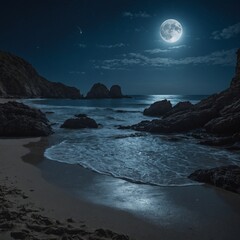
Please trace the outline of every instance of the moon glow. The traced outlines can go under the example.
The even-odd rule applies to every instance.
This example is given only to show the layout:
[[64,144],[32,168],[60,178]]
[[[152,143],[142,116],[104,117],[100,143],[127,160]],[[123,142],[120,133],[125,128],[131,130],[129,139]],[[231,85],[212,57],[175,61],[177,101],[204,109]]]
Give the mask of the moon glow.
[[176,42],[181,38],[183,31],[182,25],[176,20],[174,19],[169,19],[165,21],[161,24],[160,31],[160,35],[161,37],[165,42],[172,43]]

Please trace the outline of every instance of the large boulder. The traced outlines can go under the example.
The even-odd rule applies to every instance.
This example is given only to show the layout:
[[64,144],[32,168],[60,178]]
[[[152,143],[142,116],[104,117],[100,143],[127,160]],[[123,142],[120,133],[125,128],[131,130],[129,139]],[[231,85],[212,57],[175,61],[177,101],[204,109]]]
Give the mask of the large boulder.
[[121,89],[122,88],[118,85],[113,85],[110,89],[110,90],[109,94],[111,98],[122,98],[123,97]]
[[240,193],[240,167],[235,165],[231,165],[227,166],[224,166],[210,169],[198,170],[188,176],[192,180],[209,184],[214,185],[221,188],[238,193]]
[[95,120],[88,117],[78,117],[76,118],[71,118],[66,120],[61,126],[61,128],[75,129],[92,128],[98,128],[98,125]]
[[96,85],[95,83],[87,94],[86,98],[92,99],[97,98],[95,99],[104,98],[109,98],[110,94],[110,93],[108,89],[105,85],[100,83],[96,83]]
[[170,111],[172,109],[172,105],[170,101],[167,101],[165,98],[165,100],[154,102],[154,103],[150,105],[150,107],[145,109],[143,113],[144,115],[151,116],[156,116],[158,117],[163,115]]
[[9,103],[0,104],[0,137],[30,137],[47,136],[53,133],[51,127],[51,126],[44,113],[39,110],[31,108],[28,106],[21,103],[15,102],[7,102]]
[[30,98],[41,98],[39,97],[48,98],[67,98],[76,99],[81,97],[80,92],[77,88],[67,86],[61,83],[57,83],[49,81],[44,78],[38,74],[36,70],[27,62],[23,59],[12,54],[0,51],[0,97]]

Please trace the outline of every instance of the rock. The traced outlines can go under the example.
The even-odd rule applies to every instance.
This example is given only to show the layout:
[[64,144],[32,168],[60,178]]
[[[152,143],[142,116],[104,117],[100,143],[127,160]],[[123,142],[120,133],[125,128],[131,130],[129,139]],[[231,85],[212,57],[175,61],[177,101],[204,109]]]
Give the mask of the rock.
[[123,95],[122,96],[121,87],[118,85],[114,85],[110,88],[110,92],[109,90],[105,85],[100,83],[95,83],[87,94],[86,99],[96,99],[113,98],[130,98],[129,96]]
[[47,136],[53,133],[51,126],[44,113],[39,110],[30,107],[24,104],[16,102],[7,102],[9,103],[0,104],[0,136],[9,137],[32,137]]
[[158,101],[150,105],[150,107],[145,109],[143,113],[144,115],[151,116],[161,116],[165,114],[171,110],[172,110],[172,105],[170,101],[168,101],[165,99],[166,100]]
[[0,97],[33,98],[37,98],[41,97],[46,98],[69,98],[74,99],[81,98],[80,91],[76,88],[67,86],[61,83],[57,83],[49,81],[39,75],[35,69],[27,62],[23,59],[12,54],[0,51]]
[[208,132],[216,134],[223,134],[230,135],[240,131],[240,123],[239,125],[240,119],[240,100],[237,101],[227,106],[220,111],[220,117],[213,119],[204,126],[207,131]]
[[187,101],[183,102],[180,102],[175,105],[172,109],[165,114],[164,115],[163,117],[166,117],[174,114],[180,112],[185,111],[190,109],[194,106],[191,102]]
[[207,183],[233,192],[240,193],[240,167],[235,165],[231,165],[227,166],[224,166],[210,169],[202,170],[198,170],[193,173],[189,176],[189,178],[195,181]]
[[239,88],[240,86],[240,49],[238,49],[237,54],[237,58],[236,71],[235,76],[232,80],[231,84],[231,88]]
[[95,120],[92,119],[88,117],[82,117],[78,118],[74,118],[68,119],[61,125],[61,128],[75,129],[90,128],[98,128],[98,125]]
[[151,121],[143,121],[137,124],[128,127],[128,128],[139,131],[144,131],[154,133],[178,133],[185,132],[203,127],[206,123],[216,116],[216,112],[212,110],[207,109],[202,111],[189,112],[185,112],[180,114],[172,115],[166,118],[162,119],[155,119]]
[[109,94],[111,98],[122,98],[123,97],[121,89],[122,88],[118,85],[113,85],[110,89],[110,90]]
[[97,83],[93,85],[91,89],[87,94],[86,98],[90,99],[95,98],[109,98],[110,94],[109,96],[110,93],[106,86],[100,83]]
[[[168,107],[162,111],[160,111],[162,102],[153,103],[148,109],[145,109],[144,114],[154,116],[160,116],[165,111],[164,115],[161,119],[157,119],[150,121],[143,121],[137,124],[130,126],[121,127],[121,129],[130,129],[155,133],[171,133],[186,132],[198,130],[205,130],[207,134],[217,135],[221,135],[221,137],[231,137],[235,134],[240,132],[240,57],[240,49],[237,53],[237,61],[236,74],[234,78],[234,82],[232,82],[230,87],[220,93],[212,95],[205,99],[194,105],[188,102],[180,103],[171,109],[170,108],[170,103],[166,99],[163,105]],[[234,140],[233,145],[238,140]]]

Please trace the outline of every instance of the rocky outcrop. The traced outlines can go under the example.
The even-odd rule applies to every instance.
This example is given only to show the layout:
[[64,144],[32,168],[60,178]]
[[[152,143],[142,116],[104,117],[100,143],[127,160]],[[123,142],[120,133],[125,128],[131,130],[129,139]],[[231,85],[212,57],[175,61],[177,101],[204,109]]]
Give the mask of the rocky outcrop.
[[118,85],[114,85],[110,88],[110,92],[109,90],[105,85],[100,83],[95,83],[97,84],[94,84],[88,93],[87,92],[86,99],[96,99],[113,98],[129,98],[129,96],[122,95],[121,87]]
[[188,177],[192,180],[209,184],[228,190],[233,192],[240,193],[240,167],[235,165],[231,165],[227,166],[224,166],[210,169],[202,170],[197,170]]
[[240,86],[240,49],[238,49],[237,53],[237,57],[236,72],[235,76],[232,80],[231,85],[232,88],[237,88],[235,87],[239,88]]
[[49,81],[39,75],[35,69],[27,62],[21,58],[5,52],[0,51],[0,97],[11,98],[9,97],[22,98],[67,98],[76,99],[81,97],[79,90],[73,87],[67,86],[61,83],[57,83]]
[[139,131],[145,131],[155,133],[167,133],[186,132],[198,129],[202,129],[208,133],[231,138],[236,140],[233,144],[237,144],[238,138],[232,138],[233,135],[240,133],[240,60],[240,51],[238,51],[237,61],[236,74],[229,88],[221,93],[215,94],[201,101],[197,104],[192,106],[191,104],[187,103],[176,105],[171,111],[167,112],[163,118],[150,121],[143,121],[137,124],[131,126],[121,127],[122,128],[128,128]]
[[80,117],[79,117],[68,119],[61,125],[61,128],[75,129],[92,128],[98,128],[98,125],[95,120],[88,117],[82,116]]
[[165,114],[171,110],[172,109],[172,105],[170,101],[168,101],[165,99],[166,100],[158,101],[150,105],[150,107],[145,109],[143,113],[144,115],[151,116],[161,116]]
[[96,85],[95,83],[87,94],[86,98],[90,99],[91,98],[97,98],[95,99],[102,98],[109,98],[109,92],[108,88],[104,85],[100,83],[96,83]]
[[47,136],[53,133],[49,122],[46,117],[44,113],[39,110],[31,108],[28,106],[21,103],[15,102],[7,102],[9,103],[0,104],[0,137],[30,137]]
[[110,94],[110,98],[122,98],[123,97],[121,89],[122,88],[118,85],[113,85],[110,89],[109,96]]
[[166,113],[165,113],[163,117],[166,117],[177,113],[180,112],[188,110],[194,106],[191,102],[187,101],[183,102],[180,102],[175,105],[171,110]]

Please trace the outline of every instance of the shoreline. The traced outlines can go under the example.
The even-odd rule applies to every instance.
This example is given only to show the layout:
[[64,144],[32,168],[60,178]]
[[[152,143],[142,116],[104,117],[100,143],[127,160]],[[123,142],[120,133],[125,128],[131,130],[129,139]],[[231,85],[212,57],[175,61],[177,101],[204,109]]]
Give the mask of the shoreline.
[[[44,159],[43,152],[52,141],[50,137],[42,138],[20,138],[16,139],[8,138],[0,139],[0,180],[4,184],[2,192],[7,193],[13,190],[13,194],[5,194],[7,203],[13,201],[17,198],[20,204],[26,208],[30,207],[31,212],[37,210],[41,217],[46,217],[51,221],[56,220],[65,224],[64,231],[67,231],[67,219],[74,219],[74,227],[88,234],[96,234],[95,229],[100,229],[106,235],[106,239],[111,239],[105,229],[111,229],[111,236],[116,232],[126,235],[136,240],[157,240],[161,239],[196,240],[222,239],[237,240],[240,233],[239,225],[240,219],[240,199],[239,195],[205,185],[197,186],[173,187],[163,187],[144,185],[129,182],[109,176],[99,174],[79,166]],[[54,224],[54,228],[58,229],[59,225]],[[27,220],[33,221],[30,215]],[[0,233],[6,240],[4,233]],[[37,225],[42,225],[40,220]],[[84,225],[83,229],[78,227]]]
[[[193,239],[200,240],[212,238],[237,240],[240,233],[239,227],[240,215],[240,195],[206,185],[179,187],[160,187],[129,183],[123,180],[110,177],[111,176],[101,175],[94,172],[75,165],[61,163],[45,159],[39,162],[35,166],[41,170],[41,177],[48,183],[61,190],[65,197],[69,197],[68,201],[64,200],[64,204],[68,204],[70,199],[71,208],[66,211],[61,210],[62,204],[59,204],[53,216],[58,218],[66,215],[72,212],[72,217],[76,218],[80,216],[79,220],[85,220],[86,225],[95,228],[105,228],[128,235],[134,239],[146,240],[149,239],[155,240],[164,239]],[[31,154],[39,152],[42,144],[32,143],[30,146],[32,150],[30,155],[25,155],[24,160],[34,158]],[[105,193],[104,189],[108,189]]]
[[[57,219],[62,222],[71,217],[77,223],[86,224],[88,229],[111,229],[111,231],[118,232],[125,235],[128,235],[134,239],[148,239],[149,236],[152,239],[158,239],[161,230],[152,225],[125,212],[94,204],[84,201],[69,194],[64,190],[46,181],[42,176],[41,170],[37,168],[34,164],[30,164],[26,162],[26,154],[32,153],[25,146],[35,142],[37,146],[41,138],[29,138],[27,139],[0,139],[0,162],[2,169],[0,174],[1,182],[9,189],[13,187],[22,191],[26,195],[25,204],[34,206],[34,208],[41,209],[41,214],[52,219]],[[40,156],[42,152],[36,151],[33,153]],[[23,161],[21,157],[25,156]],[[14,151],[10,150],[14,147]],[[139,227],[143,231],[139,231]]]

